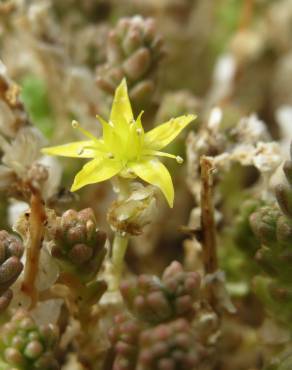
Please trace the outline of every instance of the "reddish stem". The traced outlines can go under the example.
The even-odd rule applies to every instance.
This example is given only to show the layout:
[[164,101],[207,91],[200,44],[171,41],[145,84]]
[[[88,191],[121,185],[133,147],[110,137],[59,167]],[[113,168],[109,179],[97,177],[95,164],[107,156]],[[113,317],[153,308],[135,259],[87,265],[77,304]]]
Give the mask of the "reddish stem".
[[38,298],[37,290],[35,285],[38,271],[39,263],[40,252],[44,236],[46,216],[44,204],[39,191],[32,189],[30,204],[31,205],[29,219],[29,226],[27,242],[26,247],[26,260],[24,270],[24,275],[21,290],[31,298],[31,304],[30,308],[32,308],[36,305]]

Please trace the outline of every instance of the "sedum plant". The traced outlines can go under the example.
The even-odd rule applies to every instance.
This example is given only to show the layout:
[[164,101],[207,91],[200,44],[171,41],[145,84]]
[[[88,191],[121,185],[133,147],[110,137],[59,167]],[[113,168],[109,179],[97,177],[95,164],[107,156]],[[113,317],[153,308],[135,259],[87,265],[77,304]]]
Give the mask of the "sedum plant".
[[[80,126],[78,122],[73,121],[72,125],[86,136],[89,140],[75,142],[54,147],[44,148],[43,153],[60,156],[91,159],[76,175],[70,191],[75,191],[87,185],[107,180],[117,175],[120,199],[123,199],[130,195],[131,188],[129,184],[137,177],[152,185],[158,187],[164,195],[170,207],[173,207],[174,199],[174,188],[170,174],[166,167],[158,158],[163,157],[174,158],[178,163],[182,163],[182,158],[161,150],[174,140],[185,127],[195,119],[195,115],[184,115],[170,120],[145,133],[141,122],[142,112],[134,119],[125,79],[124,78],[116,90],[112,106],[110,117],[108,122],[99,116],[96,116],[102,125],[103,131],[102,138],[97,138]],[[128,239],[124,232],[116,232],[112,257],[116,279],[114,286],[115,290],[119,280],[123,258],[126,250]]]
[[[0,54],[7,67],[0,63],[0,370],[292,370],[291,312],[292,160],[286,161],[282,170],[279,166],[288,151],[292,136],[292,89],[291,0],[264,1],[210,0],[97,0],[69,1],[47,0],[34,1],[0,0]],[[187,165],[179,168],[175,162],[181,163],[186,143]],[[190,124],[197,112],[200,118],[194,131]],[[61,145],[50,148],[47,140]],[[73,131],[67,123],[73,119]],[[55,155],[69,158],[58,160]]]
[[59,335],[57,327],[53,325],[46,325],[39,327],[26,311],[18,311],[10,322],[6,323],[1,329],[0,350],[0,366],[1,370],[10,370],[14,369],[21,370],[55,370],[59,369],[59,364],[55,356],[55,351]]

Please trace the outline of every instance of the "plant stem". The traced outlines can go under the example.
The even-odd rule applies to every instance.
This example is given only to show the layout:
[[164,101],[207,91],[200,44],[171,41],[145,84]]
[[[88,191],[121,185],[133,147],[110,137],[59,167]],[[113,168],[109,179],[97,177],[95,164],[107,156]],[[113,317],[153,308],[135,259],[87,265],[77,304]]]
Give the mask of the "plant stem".
[[212,161],[208,157],[204,156],[200,159],[201,171],[201,179],[202,183],[201,194],[201,217],[203,252],[203,260],[206,274],[213,273],[217,270],[218,266],[217,256],[216,237],[216,232],[214,216],[213,195],[213,175],[212,177],[213,166]]
[[112,252],[112,259],[113,277],[112,286],[110,286],[110,290],[117,290],[119,286],[120,281],[123,270],[124,264],[124,259],[128,244],[128,239],[129,241],[128,234],[124,236],[117,232],[116,231],[113,243]]
[[[217,249],[216,240],[216,231],[214,214],[213,195],[213,172],[214,168],[211,159],[206,156],[202,156],[200,160],[201,170],[201,220],[202,238],[203,258],[203,262],[206,275],[212,275],[217,271],[218,267]],[[213,309],[217,312],[217,304],[216,285],[210,283],[206,288],[206,298]]]
[[[124,259],[128,245],[129,237],[126,233],[122,234],[116,230],[112,246],[111,269],[112,280],[109,283],[109,290],[114,291],[118,290],[122,273],[124,266]],[[130,195],[131,191],[130,183],[132,179],[121,178],[123,177],[116,177],[114,183],[114,190],[118,193],[118,197],[119,201],[126,199]]]
[[44,235],[46,215],[45,210],[44,203],[38,190],[32,189],[31,200],[31,206],[29,218],[29,225],[28,236],[26,242],[26,260],[24,270],[24,275],[21,290],[31,298],[31,309],[35,306],[37,302],[37,292],[35,284],[37,276],[38,271],[39,261],[40,252]]

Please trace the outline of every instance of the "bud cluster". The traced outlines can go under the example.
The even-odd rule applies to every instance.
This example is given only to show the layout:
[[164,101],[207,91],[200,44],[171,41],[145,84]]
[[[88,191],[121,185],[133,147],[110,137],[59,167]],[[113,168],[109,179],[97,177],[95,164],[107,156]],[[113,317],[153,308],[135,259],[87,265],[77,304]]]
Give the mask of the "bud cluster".
[[146,370],[150,369],[157,370],[165,369],[184,370],[195,369],[202,357],[203,351],[196,341],[192,330],[188,321],[182,318],[181,318],[166,324],[161,324],[153,328],[143,331],[140,338],[140,348],[137,370]]
[[24,311],[18,311],[11,320],[0,329],[0,351],[1,359],[6,366],[2,369],[29,370],[56,370],[60,369],[54,353],[58,339],[58,329],[52,324],[46,326],[38,327],[32,318]]
[[203,348],[197,341],[191,326],[187,320],[182,318],[152,327],[147,328],[138,321],[125,315],[118,315],[115,320],[115,327],[109,332],[110,342],[114,345],[115,351],[114,370],[142,370],[155,369],[153,370],[168,369],[179,370],[194,369],[204,354]]
[[133,17],[121,19],[113,30],[108,34],[107,51],[107,63],[97,68],[97,82],[99,87],[107,93],[113,94],[117,86],[124,76],[127,78],[130,96],[134,103],[141,103],[145,104],[151,97],[155,88],[154,76],[158,63],[162,56],[162,38],[157,35],[155,21],[151,18],[144,19],[138,15]]
[[0,312],[6,308],[9,304],[12,298],[12,293],[9,288],[16,280],[20,274],[23,268],[23,263],[22,265],[21,259],[24,249],[22,242],[14,236],[10,234],[5,230],[1,230],[0,233]]
[[82,274],[95,274],[100,267],[106,252],[104,245],[106,238],[106,234],[97,228],[96,220],[92,209],[88,208],[78,212],[72,209],[66,211],[62,216],[57,219],[57,224],[54,233],[54,245],[51,252],[53,257],[57,258],[65,269],[74,270]]
[[155,276],[147,275],[142,275],[132,280],[127,280],[123,281],[120,288],[123,297],[130,311],[139,319],[146,322],[155,323],[159,323],[174,318],[187,315],[192,313],[193,304],[198,298],[200,290],[200,277],[198,273],[194,272],[185,272],[180,263],[174,261],[165,271],[161,280]]
[[284,172],[287,179],[287,184],[281,184],[277,185],[275,191],[278,204],[271,205],[267,205],[255,211],[250,217],[250,224],[254,233],[258,239],[261,245],[255,255],[256,260],[268,276],[256,276],[254,279],[254,290],[264,303],[266,308],[273,313],[277,320],[290,326],[291,318],[292,297],[291,292],[291,266],[292,256],[291,252],[292,230],[292,209],[291,205],[292,193],[292,160],[284,162]]
[[111,342],[115,349],[115,353],[114,370],[135,370],[135,364],[137,359],[138,353],[138,347],[139,337],[142,330],[141,323],[135,319],[125,314],[120,314],[115,317],[115,325],[110,329],[109,334],[109,338]]
[[253,213],[250,217],[250,222],[253,232],[261,243],[261,247],[256,254],[256,258],[267,273],[283,281],[289,281],[291,277],[290,269],[291,261],[291,255],[290,248],[292,237],[292,161],[286,161],[283,169],[289,184],[281,184],[277,185],[275,191],[278,204],[276,205],[265,206]]

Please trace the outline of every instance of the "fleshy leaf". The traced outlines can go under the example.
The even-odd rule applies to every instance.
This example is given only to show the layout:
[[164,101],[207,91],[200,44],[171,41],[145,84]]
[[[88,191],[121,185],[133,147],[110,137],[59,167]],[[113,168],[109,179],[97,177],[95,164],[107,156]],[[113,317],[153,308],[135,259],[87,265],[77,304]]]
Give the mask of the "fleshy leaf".
[[71,191],[75,191],[86,185],[101,182],[110,178],[117,174],[122,168],[122,163],[114,159],[105,158],[97,158],[92,160],[84,165],[82,169],[78,172],[74,179],[73,186],[72,184]]
[[161,189],[166,198],[168,203],[171,208],[173,207],[174,197],[174,189],[171,177],[169,172],[165,166],[158,160],[154,159],[146,160],[142,162],[132,163],[129,167],[135,174],[143,180]]
[[95,157],[97,153],[97,149],[95,149],[96,145],[96,142],[89,140],[88,141],[84,141],[74,142],[62,145],[52,147],[44,148],[42,149],[42,153],[52,155],[68,157],[73,157],[73,158],[77,157],[82,158],[93,158]]
[[193,115],[185,115],[169,120],[169,121],[158,126],[153,129],[145,134],[145,145],[147,149],[158,150],[162,149],[175,139],[184,128],[192,121],[197,117]]

